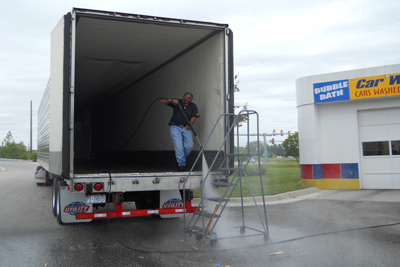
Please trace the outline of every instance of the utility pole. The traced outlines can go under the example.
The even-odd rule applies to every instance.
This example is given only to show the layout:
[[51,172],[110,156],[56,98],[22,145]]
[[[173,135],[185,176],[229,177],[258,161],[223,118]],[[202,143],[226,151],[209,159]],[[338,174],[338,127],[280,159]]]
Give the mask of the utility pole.
[[264,162],[267,163],[268,163],[267,152],[267,147],[266,136],[267,136],[264,132],[263,136],[264,146]]
[[32,101],[31,99],[30,106],[30,154],[32,154]]

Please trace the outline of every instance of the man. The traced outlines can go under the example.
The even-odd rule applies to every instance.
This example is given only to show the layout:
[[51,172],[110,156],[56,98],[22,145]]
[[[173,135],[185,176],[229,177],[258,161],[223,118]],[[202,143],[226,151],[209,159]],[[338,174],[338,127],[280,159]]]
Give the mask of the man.
[[[196,120],[199,116],[197,106],[192,102],[193,98],[193,94],[187,91],[182,97],[182,99],[162,99],[160,102],[173,108],[173,113],[169,123],[170,127],[170,132],[172,140],[174,145],[175,153],[179,171],[184,171],[186,164],[186,159],[190,153],[193,147],[193,143],[190,125],[192,125],[194,124]],[[189,119],[190,124],[187,123]],[[183,113],[187,116],[185,117]]]

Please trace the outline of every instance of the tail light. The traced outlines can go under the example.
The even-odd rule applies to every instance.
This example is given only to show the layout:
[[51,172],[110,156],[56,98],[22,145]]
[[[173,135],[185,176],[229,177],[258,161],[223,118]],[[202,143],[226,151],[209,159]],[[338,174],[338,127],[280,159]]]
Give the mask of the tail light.
[[74,186],[75,191],[82,191],[84,187],[82,183],[76,183]]
[[94,188],[96,191],[100,191],[103,190],[104,187],[103,183],[96,183],[95,185],[94,183]]

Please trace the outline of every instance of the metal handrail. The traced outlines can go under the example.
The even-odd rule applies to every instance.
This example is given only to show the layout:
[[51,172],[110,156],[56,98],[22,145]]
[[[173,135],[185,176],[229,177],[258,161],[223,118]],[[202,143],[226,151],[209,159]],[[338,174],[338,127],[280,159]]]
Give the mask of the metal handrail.
[[[183,203],[184,231],[187,231],[186,227],[192,223],[194,215],[187,225],[186,222],[186,184],[194,168],[201,157],[205,160],[204,151],[217,126],[223,117],[227,117],[228,125],[230,126],[223,141],[222,142],[220,147],[206,174],[203,173],[203,177],[201,185],[201,200],[199,206],[201,209],[203,236],[206,240],[205,232],[204,207],[204,197],[203,193],[205,184],[214,166],[221,151],[227,143],[228,137],[230,137],[233,129],[236,125],[237,131],[237,145],[239,148],[239,130],[238,121],[241,115],[248,115],[257,114],[257,132],[259,132],[259,117],[257,112],[253,110],[242,110],[237,115],[232,113],[224,113],[219,116],[208,137],[204,145],[202,146],[200,151],[186,178],[183,183],[183,196],[184,200]],[[257,209],[258,214],[264,229],[265,236],[268,236],[268,229],[263,186],[260,161],[259,164],[260,180],[262,193],[265,218],[265,226],[261,214],[258,208]],[[248,148],[247,155],[247,161],[245,164],[238,156],[239,164],[239,168],[245,167],[246,168],[252,156],[253,156]],[[239,175],[238,179],[235,185],[240,181],[240,187],[241,185],[242,170],[241,169],[233,176],[232,181],[236,179],[237,175]],[[243,171],[250,189],[254,201],[257,206],[257,204],[246,173]],[[242,215],[243,219],[243,228],[245,228],[244,221],[243,199],[243,195],[241,190]],[[227,160],[227,155],[220,165],[220,169],[225,164],[230,164]],[[249,146],[249,123],[247,123],[247,143]],[[209,228],[211,234],[219,218],[218,216],[213,224],[213,227]],[[230,125],[230,116],[236,116],[236,117]],[[221,209],[220,213],[221,215],[226,206],[225,204]],[[224,199],[229,190],[227,190],[221,198]],[[232,189],[227,199],[229,200],[233,193]],[[198,217],[193,225],[197,223],[199,218]],[[259,149],[259,142],[256,143]],[[257,137],[257,141],[259,141],[259,137]],[[228,142],[228,149],[230,145]],[[211,220],[209,223],[211,226]]]

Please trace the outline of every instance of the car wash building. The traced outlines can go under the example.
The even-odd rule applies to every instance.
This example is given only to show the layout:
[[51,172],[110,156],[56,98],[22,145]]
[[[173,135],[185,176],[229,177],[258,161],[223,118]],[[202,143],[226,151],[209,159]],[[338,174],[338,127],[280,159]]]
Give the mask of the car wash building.
[[298,79],[296,83],[299,131],[299,144],[302,185],[317,187],[321,189],[400,189],[400,64],[311,76]]

